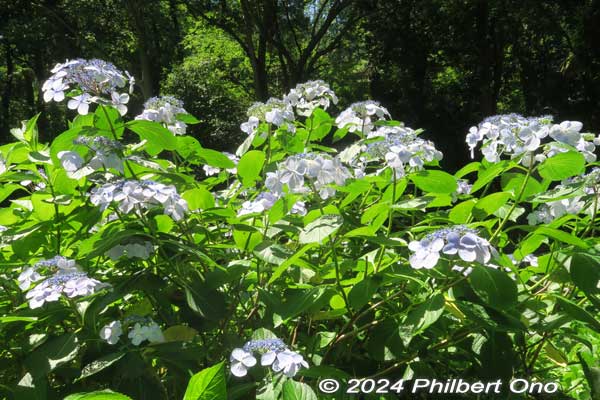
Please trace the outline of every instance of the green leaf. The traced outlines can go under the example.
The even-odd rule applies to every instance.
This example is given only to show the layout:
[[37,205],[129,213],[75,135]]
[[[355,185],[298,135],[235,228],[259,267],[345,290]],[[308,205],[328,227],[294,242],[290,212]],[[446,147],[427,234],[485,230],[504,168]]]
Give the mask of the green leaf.
[[38,320],[38,318],[36,317],[13,316],[12,316],[0,316],[0,323],[3,324],[14,322],[34,322]]
[[311,387],[304,383],[291,380],[287,380],[283,385],[283,398],[286,400],[317,400],[317,397]]
[[492,164],[487,168],[482,165],[478,173],[478,179],[474,183],[472,187],[470,192],[471,194],[476,192],[484,187],[495,178],[499,176],[506,170],[512,167],[512,163],[508,161],[502,161]]
[[561,296],[557,295],[552,295],[557,299],[557,303],[565,312],[567,314],[574,319],[578,320],[587,324],[593,329],[600,333],[600,323],[595,317],[575,303]]
[[494,193],[479,199],[472,209],[472,212],[475,217],[482,219],[492,214],[497,210],[503,206],[512,196],[512,194],[507,192],[497,192],[499,193]]
[[598,286],[600,282],[600,260],[596,257],[589,255],[580,253],[576,253],[571,257],[570,268],[570,274],[573,281],[577,287],[587,294],[595,294],[600,292]]
[[526,178],[525,174],[515,173],[506,173],[501,176],[501,180],[502,190],[505,192],[513,192],[515,199],[523,185],[525,179],[528,179],[524,189],[522,194],[520,200],[526,199],[531,196],[535,195],[544,191],[542,184],[532,177]]
[[300,233],[299,238],[299,243],[303,244],[314,243],[322,243],[324,239],[325,239],[337,231],[343,225],[343,219],[340,215],[334,214],[326,214],[309,223]]
[[581,153],[574,151],[568,151],[570,152],[560,153],[543,161],[539,166],[538,169],[539,174],[545,179],[556,181],[565,179],[582,173],[585,167],[585,158]]
[[600,399],[600,368],[598,367],[590,366],[583,356],[581,352],[578,352],[577,355],[580,361],[588,384],[590,389],[591,400],[596,400]]
[[224,169],[233,168],[236,166],[224,153],[210,149],[202,148],[198,150],[197,155],[207,164],[211,166]]
[[467,200],[454,206],[449,213],[449,219],[453,222],[457,224],[461,224],[466,223],[470,215],[472,210],[476,203],[476,200],[470,199],[472,200]]
[[488,306],[501,310],[512,308],[517,302],[517,295],[518,291],[515,282],[504,272],[498,269],[475,265],[468,279],[474,291]]
[[73,360],[77,356],[80,347],[78,337],[73,333],[69,333],[55,338],[45,343],[38,348],[25,359],[25,365],[34,378],[40,378],[62,365]]
[[408,345],[414,336],[422,332],[438,320],[441,316],[443,314],[445,301],[443,295],[439,294],[428,299],[410,311],[400,326],[401,335],[404,345]]
[[242,156],[238,164],[237,169],[238,174],[240,177],[244,186],[249,187],[253,186],[256,181],[260,179],[260,173],[265,162],[265,155],[262,151],[256,150],[251,150]]
[[256,246],[253,251],[254,255],[260,259],[266,262],[271,264],[280,265],[288,259],[291,254],[285,247],[276,243],[266,240]]
[[121,139],[123,135],[124,129],[124,125],[120,114],[118,110],[113,107],[109,107],[101,105],[95,110],[95,127],[104,131],[111,132],[111,137],[113,140],[112,133],[114,129],[115,136],[116,134],[117,139]]
[[189,209],[192,211],[200,209],[203,210],[214,207],[215,205],[215,200],[212,194],[206,189],[204,187],[200,187],[186,191],[182,194],[182,198],[186,200],[188,204]]
[[93,375],[109,367],[122,358],[126,354],[123,352],[117,352],[102,357],[86,365],[81,371],[81,375],[77,380],[83,379]]
[[[330,288],[321,286],[322,287],[314,287],[310,289],[303,290],[299,289],[290,290],[285,294],[285,303],[280,303],[275,305],[277,313],[286,321],[299,315],[305,313],[309,313],[312,311],[317,311],[323,306],[328,303],[334,292]],[[266,294],[263,290],[261,293]]]
[[409,179],[420,189],[425,192],[434,193],[451,193],[457,190],[457,185],[456,178],[446,172],[438,170],[423,170],[409,175]]
[[576,246],[585,249],[589,248],[589,245],[583,240],[573,235],[567,233],[558,229],[552,228],[545,226],[540,226],[535,230],[535,234],[542,235],[554,239],[558,241]]
[[269,280],[268,285],[269,285],[278,279],[290,266],[294,265],[305,253],[317,245],[312,243],[305,245],[301,248],[293,255],[275,269],[272,274]]
[[191,341],[199,332],[195,329],[185,325],[175,325],[168,328],[163,332],[166,342],[175,341]]
[[182,113],[180,113],[176,115],[176,119],[189,125],[192,125],[200,123],[201,121],[197,119],[197,118],[190,114]]
[[183,400],[221,400],[227,398],[226,380],[224,362],[205,369],[194,375],[189,382]]
[[64,398],[64,400],[132,400],[131,398],[125,395],[107,390],[103,391],[99,391],[84,393],[80,393],[72,394]]
[[173,133],[158,123],[144,120],[136,120],[126,123],[127,128],[138,134],[141,140],[147,140],[146,150],[150,155],[155,156],[164,150],[175,150],[177,147],[177,140]]
[[190,309],[207,319],[217,321],[225,317],[226,313],[226,301],[224,295],[220,292],[214,289],[209,289],[201,284],[195,284],[185,288],[187,302]]
[[371,275],[357,283],[357,284],[353,286],[348,295],[348,299],[351,307],[352,307],[357,311],[370,301],[372,297],[376,294],[378,289],[382,282],[382,278],[377,275]]
[[58,153],[62,151],[68,151],[72,149],[74,145],[73,140],[87,131],[91,131],[89,127],[76,127],[68,130],[62,133],[55,138],[50,146],[50,155],[55,166],[59,167],[61,166],[60,161],[58,158]]

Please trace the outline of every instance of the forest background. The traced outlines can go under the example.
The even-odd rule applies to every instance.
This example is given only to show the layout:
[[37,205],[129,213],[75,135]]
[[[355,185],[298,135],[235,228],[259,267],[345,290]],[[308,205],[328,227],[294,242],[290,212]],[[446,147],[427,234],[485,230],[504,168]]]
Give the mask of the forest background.
[[0,144],[10,141],[9,130],[39,112],[40,139],[47,142],[66,129],[69,110],[57,103],[44,103],[40,88],[54,64],[78,57],[107,59],[136,77],[136,91],[129,106],[131,115],[137,115],[143,108],[143,100],[159,94],[172,94],[184,100],[186,110],[203,121],[188,131],[206,147],[232,151],[243,137],[238,124],[245,119],[245,109],[254,102],[281,95],[297,84],[313,78],[328,81],[344,105],[369,98],[377,99],[398,119],[410,126],[425,128],[425,137],[434,141],[445,156],[442,166],[451,171],[464,164],[468,156],[463,140],[468,128],[490,115],[511,112],[529,115],[552,114],[556,120],[579,120],[592,132],[600,129],[600,0],[537,1],[533,0],[323,0],[85,0],[40,1],[0,0]]

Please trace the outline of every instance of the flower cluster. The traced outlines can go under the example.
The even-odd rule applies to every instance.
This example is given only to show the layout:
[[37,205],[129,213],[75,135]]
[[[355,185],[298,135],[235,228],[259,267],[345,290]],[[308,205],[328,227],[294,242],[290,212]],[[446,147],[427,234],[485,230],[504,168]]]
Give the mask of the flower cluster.
[[[165,341],[165,338],[159,325],[150,318],[133,316],[125,319],[124,324],[126,326],[130,326],[128,337],[133,345],[138,346],[143,342],[147,340],[150,343],[160,343]],[[119,341],[123,333],[123,325],[119,320],[113,321],[101,328],[99,335],[101,339],[105,340],[108,344],[113,345]]]
[[[31,267],[27,268],[19,275],[18,280],[19,286],[23,291],[29,290],[25,297],[29,300],[29,306],[33,309],[41,307],[44,303],[58,301],[63,294],[70,298],[90,295],[101,289],[109,286],[109,285],[88,277],[86,273],[80,270],[74,261],[61,256],[56,256],[52,259],[39,261]],[[37,282],[41,282],[31,289],[31,285]]]
[[328,84],[320,80],[315,80],[299,84],[288,93],[284,98],[284,102],[296,108],[297,115],[309,117],[315,108],[319,107],[325,110],[329,107],[331,103],[337,104],[338,98]]
[[[245,201],[238,212],[238,216],[256,213],[261,213],[272,208],[276,201],[281,197],[281,193],[262,192],[253,200]],[[289,214],[294,214],[302,216],[307,215],[306,202],[298,200],[294,203],[289,212]]]
[[183,102],[175,97],[169,96],[160,96],[158,97],[152,97],[144,103],[144,109],[142,113],[134,118],[138,120],[146,120],[161,123],[175,135],[184,135],[186,132],[187,126],[184,122],[177,120],[177,114],[187,114],[187,111],[183,107]]
[[440,252],[446,255],[457,255],[464,261],[469,262],[477,262],[483,265],[488,263],[494,250],[488,241],[478,236],[476,231],[461,225],[458,225],[453,227],[441,229],[427,235],[422,239],[418,241],[411,241],[408,247],[413,253],[409,259],[411,267],[418,269],[424,268],[429,269],[434,268],[440,257]]
[[373,130],[375,122],[390,117],[388,110],[375,101],[367,100],[369,101],[358,102],[353,104],[341,113],[335,120],[336,124],[339,128],[347,128],[349,132],[359,132],[365,135]]
[[567,179],[547,193],[565,194],[569,197],[547,202],[540,205],[527,216],[528,222],[531,225],[547,224],[565,215],[575,215],[583,213],[591,216],[599,211],[595,209],[600,201],[600,168],[594,167],[589,173]]
[[81,136],[74,140],[74,144],[88,147],[94,156],[87,162],[82,158],[78,152],[72,151],[62,151],[57,154],[62,166],[66,171],[68,176],[74,179],[79,179],[85,176],[89,175],[95,171],[105,169],[114,169],[119,172],[123,173],[123,160],[120,155],[123,147],[120,142],[112,140],[102,136],[91,137]]
[[[520,158],[520,162],[527,167],[532,162],[540,162],[559,153],[568,151],[570,146],[575,148],[582,153],[588,162],[595,161],[596,157],[594,153],[596,145],[600,145],[600,139],[591,134],[579,133],[583,125],[577,121],[566,121],[552,125],[552,116],[526,117],[516,114],[494,116],[487,118],[476,127],[471,127],[466,137],[466,141],[473,157],[475,148],[482,141],[481,151],[488,162],[498,162],[504,153],[512,158]],[[541,143],[546,137],[555,140],[545,144]]]
[[441,152],[437,150],[432,142],[418,137],[417,132],[410,128],[402,126],[383,126],[368,134],[366,138],[352,145],[341,153],[340,157],[362,172],[370,162],[376,162],[379,166],[383,161],[385,166],[376,172],[380,173],[389,167],[394,171],[397,177],[403,177],[407,171],[421,170],[425,164],[441,160],[443,156]]
[[292,107],[291,105],[283,100],[275,98],[271,98],[265,103],[258,102],[249,107],[247,114],[249,118],[247,122],[241,124],[240,129],[247,134],[251,135],[255,133],[260,122],[266,122],[274,125],[278,127],[285,127],[290,132],[295,133],[295,126],[293,123],[295,119]]
[[473,185],[469,183],[469,181],[465,179],[457,179],[457,187],[456,191],[452,193],[452,202],[453,202],[457,201],[458,197],[462,195],[466,195],[470,193],[471,190]]
[[315,189],[323,200],[332,197],[337,192],[329,185],[334,184],[341,186],[345,184],[346,180],[351,177],[349,170],[343,165],[339,159],[330,156],[326,154],[312,153],[296,154],[289,157],[283,162],[278,164],[278,169],[274,172],[267,173],[265,185],[271,192],[278,195],[282,195],[284,191],[284,185],[286,185],[290,193],[308,193]]
[[167,185],[149,180],[137,181],[139,180],[122,180],[112,183],[107,183],[99,187],[92,189],[90,197],[92,204],[99,206],[101,210],[104,210],[113,203],[118,203],[118,210],[124,213],[128,213],[135,209],[148,209],[158,206],[162,206],[165,214],[177,221],[183,218],[188,209],[187,202],[179,196],[175,187],[171,185]]
[[154,247],[151,242],[144,242],[142,243],[130,243],[122,245],[117,245],[111,248],[106,254],[109,258],[110,257],[114,262],[122,257],[131,258],[139,258],[145,260],[147,260],[154,251]]
[[93,103],[113,105],[123,115],[128,111],[126,106],[130,96],[126,93],[119,93],[120,89],[125,87],[129,83],[129,93],[133,91],[134,79],[127,71],[123,72],[118,69],[111,63],[97,59],[86,60],[82,59],[75,59],[55,66],[51,71],[53,75],[42,85],[43,97],[46,102],[53,101],[59,102],[65,99],[65,92],[73,89],[77,90],[77,94],[70,99],[67,105],[69,109],[76,109],[80,115],[86,115],[89,111],[89,105]]
[[281,372],[289,377],[293,377],[301,367],[308,368],[308,364],[300,354],[291,350],[279,339],[274,339],[253,340],[248,342],[241,348],[237,348],[233,350],[230,357],[231,367],[231,372],[234,376],[241,377],[247,375],[247,369],[258,364],[254,354],[261,355],[261,366],[270,366],[275,373]]

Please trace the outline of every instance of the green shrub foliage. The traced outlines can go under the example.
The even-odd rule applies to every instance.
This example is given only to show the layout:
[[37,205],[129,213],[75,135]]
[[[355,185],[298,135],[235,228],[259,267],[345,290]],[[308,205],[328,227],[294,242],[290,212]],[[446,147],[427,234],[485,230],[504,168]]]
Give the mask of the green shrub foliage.
[[39,143],[36,116],[12,132],[16,141],[0,147],[0,183],[1,347],[0,392],[14,399],[155,399],[280,398],[315,399],[322,378],[375,377],[393,380],[418,378],[558,382],[563,395],[582,400],[598,394],[598,354],[600,343],[600,254],[596,233],[600,170],[595,167],[597,138],[575,121],[553,122],[551,117],[494,116],[471,128],[465,140],[476,160],[452,175],[438,167],[443,155],[417,131],[391,119],[386,109],[374,101],[355,103],[333,118],[326,111],[339,100],[327,84],[318,80],[299,85],[283,98],[252,105],[239,130],[245,138],[234,155],[207,149],[185,131],[198,122],[178,99],[168,96],[147,100],[144,112],[136,117],[127,114],[127,86],[134,79],[111,64],[97,60],[74,60],[56,66],[43,88],[45,100],[63,103],[76,114],[68,128],[51,143]]

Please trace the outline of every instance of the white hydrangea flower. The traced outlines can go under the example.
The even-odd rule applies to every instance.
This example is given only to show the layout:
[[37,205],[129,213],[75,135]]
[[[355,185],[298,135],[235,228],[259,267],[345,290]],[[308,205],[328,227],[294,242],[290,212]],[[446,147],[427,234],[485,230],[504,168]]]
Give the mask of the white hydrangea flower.
[[84,160],[76,151],[62,151],[57,154],[62,166],[65,170],[70,178],[77,179],[90,175],[95,171],[106,169],[113,169],[119,172],[123,173],[123,160],[120,155],[121,150],[123,146],[118,142],[102,136],[91,137],[81,136],[73,140],[73,144],[85,146],[89,149],[92,156],[88,161]]
[[[51,259],[39,261],[34,266],[23,271],[18,278],[19,285],[23,291],[29,289],[25,297],[29,300],[29,306],[33,309],[41,307],[47,302],[58,301],[62,293],[70,298],[81,296],[88,296],[103,288],[108,287],[109,285],[89,277],[77,267],[74,260],[70,260],[61,256],[57,256]],[[30,290],[31,283],[42,281]],[[46,278],[45,275],[51,275]]]
[[351,173],[341,162],[338,158],[332,157],[326,154],[314,153],[306,153],[290,156],[285,161],[278,164],[278,170],[274,173],[268,173],[265,182],[265,186],[272,192],[278,195],[282,195],[285,184],[291,193],[309,193],[313,188],[317,190],[321,198],[325,199],[329,198],[335,194],[335,189],[329,186],[333,184],[341,186],[344,185],[347,179],[351,178]]
[[292,106],[280,99],[275,98],[271,98],[265,103],[257,102],[250,106],[247,112],[249,119],[246,123],[241,125],[241,130],[251,135],[256,132],[259,122],[263,121],[275,125],[277,128],[284,127],[291,133],[295,133],[295,124],[294,126],[295,117],[293,111]]
[[300,354],[289,350],[286,350],[281,352],[277,353],[276,358],[272,365],[273,371],[277,372],[282,371],[286,376],[291,377],[295,376],[301,367],[308,368],[309,366],[307,362],[303,358]]
[[31,285],[31,284],[39,281],[43,279],[42,275],[40,275],[34,267],[29,267],[24,270],[18,277],[19,288],[24,291],[28,289]]
[[[486,119],[477,127],[472,127],[466,137],[466,141],[471,151],[471,157],[474,157],[474,150],[481,141],[482,143],[481,151],[487,161],[496,162],[500,160],[502,155],[507,155],[513,158],[519,158],[519,162],[526,167],[533,163],[542,161],[559,153],[571,150],[568,146],[574,147],[585,156],[586,161],[591,162],[596,161],[595,148],[599,138],[591,134],[580,133],[582,126],[581,122],[575,121],[566,121],[552,125],[552,116],[532,117],[527,118],[517,114],[508,114],[490,117]],[[555,141],[543,143],[542,141],[549,137]]]
[[89,110],[89,106],[92,101],[92,97],[87,93],[82,94],[74,97],[68,101],[67,105],[68,109],[77,110],[80,115],[87,115]]
[[461,225],[458,225],[453,227],[441,229],[429,234],[419,241],[413,241],[409,243],[409,248],[413,253],[409,259],[411,267],[418,269],[422,268],[431,269],[436,265],[440,257],[440,252],[446,255],[458,255],[460,259],[468,263],[477,262],[483,265],[488,265],[492,254],[496,252],[488,241],[478,236],[476,231]]
[[390,115],[386,108],[382,107],[375,101],[368,100],[368,101],[354,103],[340,114],[335,120],[336,124],[339,128],[347,128],[349,132],[359,132],[365,135],[373,130],[375,121],[390,118]]
[[160,96],[158,97],[153,97],[145,102],[143,112],[139,115],[135,117],[135,119],[152,121],[161,123],[175,135],[184,135],[186,132],[187,126],[184,122],[177,120],[177,114],[188,114],[185,109],[182,101],[172,96]]
[[148,340],[151,343],[157,343],[164,342],[165,340],[164,336],[159,326],[153,320],[147,323],[143,323],[137,322],[133,327],[128,334],[128,337],[131,341],[133,345],[138,346],[144,341]]
[[260,120],[255,116],[250,116],[247,122],[245,122],[240,125],[240,129],[245,133],[248,135],[251,135],[255,133],[260,123]]
[[116,344],[119,340],[123,332],[122,325],[120,321],[113,321],[108,324],[102,327],[99,334],[100,338],[104,340],[109,344],[112,345]]
[[296,108],[297,115],[309,117],[315,108],[319,107],[325,110],[329,107],[331,103],[337,104],[338,99],[334,92],[330,88],[328,84],[320,80],[316,80],[299,84],[288,93],[284,98],[284,102]]
[[527,217],[529,225],[549,224],[556,219],[568,214],[576,215],[582,212],[585,207],[585,202],[581,200],[582,196],[575,196],[575,197],[563,199],[542,204],[535,210],[530,213]]
[[346,161],[355,168],[363,172],[369,163],[375,163],[379,166],[383,163],[384,167],[377,170],[377,175],[387,168],[394,170],[398,179],[408,172],[422,170],[425,165],[441,160],[443,156],[441,152],[437,150],[432,142],[420,138],[415,130],[404,126],[383,126],[368,134],[366,138],[350,146],[341,153],[339,157]]
[[256,199],[251,201],[245,201],[242,206],[237,215],[241,216],[254,213],[261,213],[272,208],[272,207],[278,199],[278,196],[270,192],[263,192],[258,195]]
[[177,221],[182,219],[188,210],[187,202],[179,196],[175,187],[171,185],[166,185],[149,180],[137,181],[139,180],[121,180],[114,183],[107,183],[99,187],[92,189],[90,197],[91,203],[100,207],[101,210],[105,210],[110,205],[114,203],[118,203],[118,209],[124,213],[128,213],[135,209],[148,209],[158,206],[162,206],[165,214],[170,216]]
[[252,340],[247,342],[242,348],[237,348],[233,350],[230,358],[232,374],[239,377],[246,376],[248,368],[256,365],[257,361],[255,354],[261,355],[261,366],[270,366],[274,372],[282,372],[289,377],[293,377],[301,367],[308,368],[308,364],[299,353],[292,351],[277,337],[272,339]]
[[235,348],[232,352],[230,356],[231,367],[230,368],[232,374],[237,377],[242,377],[247,375],[247,369],[256,365],[257,361],[255,357],[251,353],[247,352],[239,348]]
[[124,88],[129,81],[131,91],[134,79],[127,71],[123,72],[119,70],[111,63],[96,59],[89,60],[81,59],[75,59],[55,66],[51,71],[52,76],[42,84],[43,97],[45,102],[54,101],[59,102],[65,99],[65,92],[75,88],[81,92],[68,102],[68,109],[76,109],[80,115],[86,115],[89,111],[89,105],[93,103],[111,105],[115,106],[123,116],[127,111],[126,105],[130,97],[125,93],[119,93],[120,89]]

